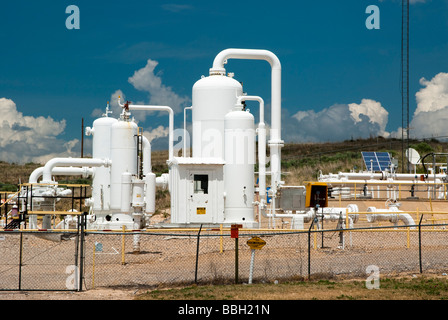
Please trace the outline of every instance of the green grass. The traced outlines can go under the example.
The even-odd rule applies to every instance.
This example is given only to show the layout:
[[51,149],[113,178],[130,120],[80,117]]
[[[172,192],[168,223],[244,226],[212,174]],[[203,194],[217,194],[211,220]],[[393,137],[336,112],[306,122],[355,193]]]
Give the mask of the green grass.
[[416,277],[388,278],[380,279],[379,289],[367,289],[365,281],[355,280],[346,281],[342,280],[295,281],[276,284],[259,284],[205,285],[195,285],[178,288],[158,289],[139,294],[136,299],[143,300],[410,300],[448,300],[448,278],[424,277]]

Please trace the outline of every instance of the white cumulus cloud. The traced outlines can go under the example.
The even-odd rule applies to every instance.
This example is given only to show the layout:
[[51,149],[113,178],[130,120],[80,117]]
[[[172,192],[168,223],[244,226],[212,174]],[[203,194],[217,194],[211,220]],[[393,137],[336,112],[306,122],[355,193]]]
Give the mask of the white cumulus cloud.
[[77,152],[72,149],[79,143],[78,139],[67,141],[58,138],[64,131],[66,124],[66,120],[56,121],[50,117],[46,117],[40,116],[36,117],[23,115],[23,113],[18,111],[17,107],[13,100],[5,98],[0,98],[0,114],[2,114],[2,118],[0,122],[0,160],[8,162],[21,163],[31,162],[44,163],[54,157],[60,157],[75,156]]
[[382,136],[386,137],[390,135],[385,130],[388,120],[388,112],[379,102],[369,99],[363,99],[360,104],[355,103],[345,104],[335,104],[318,112],[313,110],[299,111],[291,117],[296,121],[287,121],[285,128],[288,133],[288,140],[296,142],[312,142],[335,141],[340,141],[352,138],[367,138],[373,136]]
[[186,105],[190,102],[190,98],[186,96],[181,96],[174,92],[172,88],[163,84],[161,76],[154,73],[155,69],[159,62],[149,59],[148,58],[146,66],[134,72],[133,76],[127,80],[133,85],[135,89],[149,93],[149,105],[163,105],[171,107],[175,113],[181,112]]
[[414,113],[413,118],[410,124],[410,135],[417,138],[442,137],[448,136],[448,129],[447,125],[448,115],[448,73],[441,72],[436,75],[430,80],[423,78],[420,79],[420,83],[422,87],[416,94],[417,107]]

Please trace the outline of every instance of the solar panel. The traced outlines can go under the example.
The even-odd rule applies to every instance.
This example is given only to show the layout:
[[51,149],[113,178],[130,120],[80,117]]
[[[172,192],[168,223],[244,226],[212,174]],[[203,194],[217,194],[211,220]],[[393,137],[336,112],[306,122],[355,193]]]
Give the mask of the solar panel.
[[383,171],[389,168],[391,163],[391,161],[389,153],[385,152],[361,152],[364,160],[365,165],[367,170],[372,171]]

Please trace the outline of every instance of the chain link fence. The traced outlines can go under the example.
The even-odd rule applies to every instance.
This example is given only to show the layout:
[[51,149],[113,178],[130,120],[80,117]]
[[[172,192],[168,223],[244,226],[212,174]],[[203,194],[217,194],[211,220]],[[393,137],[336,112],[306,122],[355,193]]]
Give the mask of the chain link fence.
[[[247,282],[251,279],[253,283],[328,278],[339,276],[349,278],[366,277],[370,266],[375,266],[382,276],[394,275],[404,273],[448,273],[448,236],[445,224],[346,229],[318,230],[312,226],[305,231],[253,230],[240,230],[237,238],[231,238],[229,230],[212,229],[127,231],[123,232],[79,230],[75,232],[37,231],[0,231],[0,290],[87,290],[100,287],[156,287],[200,283],[222,284]],[[267,243],[260,249],[252,251],[246,242],[254,236],[260,237]]]

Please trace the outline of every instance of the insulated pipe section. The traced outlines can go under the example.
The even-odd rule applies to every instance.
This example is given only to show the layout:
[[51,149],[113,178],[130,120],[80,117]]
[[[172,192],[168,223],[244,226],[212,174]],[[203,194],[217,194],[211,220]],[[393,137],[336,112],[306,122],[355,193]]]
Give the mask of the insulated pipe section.
[[53,169],[57,166],[69,167],[73,166],[82,167],[99,167],[103,166],[107,167],[111,165],[111,161],[108,159],[101,159],[79,158],[53,158],[46,163],[43,170],[43,174],[42,183],[50,183]]
[[367,214],[367,221],[370,223],[378,221],[388,221],[392,223],[397,224],[400,220],[407,226],[414,226],[415,223],[412,217],[408,213],[404,213],[396,208],[397,207],[392,207],[388,209],[377,209],[374,207],[368,207],[366,212],[372,212],[372,214]]
[[164,173],[163,175],[162,173],[160,177],[156,177],[155,180],[156,186],[165,189],[169,187],[169,174]]
[[[51,174],[54,175],[75,176],[79,176],[88,177],[93,175],[93,170],[92,168],[84,167],[81,168],[77,167],[54,167],[52,170]],[[39,178],[43,175],[44,167],[39,167],[32,172],[29,178],[29,179],[28,183],[33,184],[37,183]]]
[[[259,169],[259,192],[260,198],[264,198],[266,195],[266,132],[264,118],[264,101],[261,97],[257,96],[240,96],[237,100],[237,105],[241,105],[243,101],[258,101],[260,106],[260,116],[258,130],[258,147]],[[263,205],[264,203],[260,204]]]
[[[420,181],[421,174],[414,174],[394,173],[392,174],[388,172],[375,173],[371,172],[358,172],[360,173],[352,172],[343,173],[345,172],[339,172],[338,175],[322,175],[321,178],[324,179],[335,179],[358,180],[389,180],[387,179],[410,181]],[[436,180],[445,178],[448,176],[445,174],[436,174],[435,177]],[[434,175],[426,177],[424,181],[434,181]]]
[[217,74],[225,75],[225,70],[224,65],[227,61],[227,59],[239,59],[264,60],[270,63],[271,67],[271,104],[272,108],[271,117],[271,124],[269,146],[270,146],[272,189],[274,196],[281,179],[281,148],[284,143],[281,139],[281,65],[279,60],[276,55],[271,52],[266,50],[248,49],[231,49],[222,50],[214,59],[213,66],[210,70],[210,75]]

